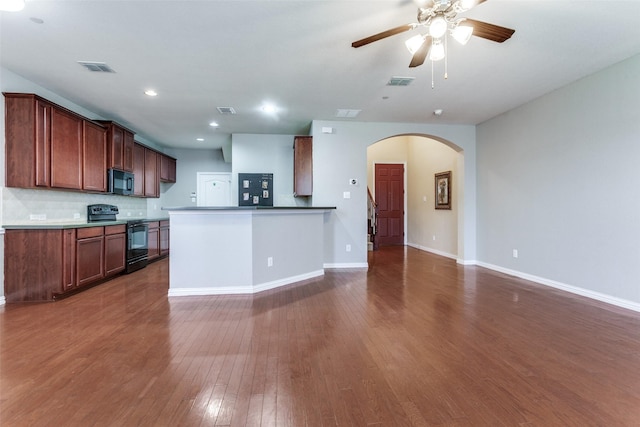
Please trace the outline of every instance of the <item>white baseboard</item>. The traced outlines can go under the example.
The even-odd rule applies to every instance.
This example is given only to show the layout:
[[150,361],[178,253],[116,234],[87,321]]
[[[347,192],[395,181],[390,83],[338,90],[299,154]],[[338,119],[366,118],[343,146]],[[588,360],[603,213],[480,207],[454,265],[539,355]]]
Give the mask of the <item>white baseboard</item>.
[[0,296],[0,306],[3,305],[5,305],[6,301],[6,300],[4,296]]
[[446,252],[431,248],[412,243],[407,243],[407,246],[409,246],[420,250],[438,255],[452,259],[456,259],[459,263],[461,262],[457,259],[457,255],[451,254]]
[[368,269],[368,263],[326,263],[322,266],[326,269]]
[[168,296],[195,296],[218,295],[228,295],[253,294],[305,280],[324,275],[324,270],[319,270],[311,272],[270,282],[254,285],[219,287],[178,288],[170,288],[168,292]]
[[620,298],[574,286],[548,279],[513,270],[490,264],[477,261],[476,265],[506,274],[534,282],[540,284],[596,300],[638,312],[640,312],[640,303],[635,302]]

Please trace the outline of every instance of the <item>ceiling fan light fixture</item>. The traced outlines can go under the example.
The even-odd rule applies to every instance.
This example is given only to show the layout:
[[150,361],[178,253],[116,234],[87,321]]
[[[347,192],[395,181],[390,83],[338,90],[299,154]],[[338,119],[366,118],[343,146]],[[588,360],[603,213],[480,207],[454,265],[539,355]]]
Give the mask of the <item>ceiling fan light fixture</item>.
[[425,40],[425,36],[418,34],[405,41],[405,45],[412,56],[413,55],[414,55],[420,47],[421,47]]
[[445,35],[448,27],[447,21],[445,19],[442,15],[436,15],[431,21],[429,27],[429,35],[435,39],[438,39]]
[[458,42],[463,45],[466,45],[470,38],[473,32],[473,27],[469,26],[463,26],[459,25],[454,28],[451,32],[452,37]]
[[456,5],[458,10],[462,12],[462,11],[466,11],[470,9],[476,5],[477,1],[475,0],[459,0]]
[[0,11],[14,12],[21,11],[25,6],[25,1],[23,0],[0,0]]
[[442,60],[445,56],[445,51],[444,46],[440,40],[434,40],[431,48],[429,54],[429,59],[432,61],[437,61]]

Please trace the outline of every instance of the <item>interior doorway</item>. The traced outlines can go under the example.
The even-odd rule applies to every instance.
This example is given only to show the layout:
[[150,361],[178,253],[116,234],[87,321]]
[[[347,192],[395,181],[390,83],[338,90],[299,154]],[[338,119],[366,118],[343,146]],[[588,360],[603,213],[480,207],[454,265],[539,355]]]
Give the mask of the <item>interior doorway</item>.
[[[464,234],[458,232],[464,228],[462,199],[464,176],[464,158],[462,150],[450,142],[427,135],[414,135],[404,134],[381,139],[367,147],[367,186],[371,189],[372,202],[374,206],[380,202],[376,193],[376,164],[404,164],[404,193],[403,198],[404,244],[413,247],[455,259],[461,259],[459,253],[464,250]],[[452,180],[451,209],[436,208],[435,178],[437,174],[451,171]],[[373,242],[373,249],[378,241],[379,221],[378,229],[371,233],[368,240]],[[367,223],[371,222],[370,215],[367,215]]]
[[382,246],[389,245],[404,245],[404,164],[397,164],[375,163],[375,198],[378,208],[377,237],[377,243]]
[[197,172],[197,206],[232,206],[231,195],[231,173],[201,172]]

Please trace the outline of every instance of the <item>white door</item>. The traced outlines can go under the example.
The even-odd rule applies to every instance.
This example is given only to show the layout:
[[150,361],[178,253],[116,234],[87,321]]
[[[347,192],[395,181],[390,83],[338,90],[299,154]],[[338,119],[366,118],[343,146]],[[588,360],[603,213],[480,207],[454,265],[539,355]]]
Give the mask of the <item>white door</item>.
[[197,172],[197,206],[232,206],[231,199],[231,173]]

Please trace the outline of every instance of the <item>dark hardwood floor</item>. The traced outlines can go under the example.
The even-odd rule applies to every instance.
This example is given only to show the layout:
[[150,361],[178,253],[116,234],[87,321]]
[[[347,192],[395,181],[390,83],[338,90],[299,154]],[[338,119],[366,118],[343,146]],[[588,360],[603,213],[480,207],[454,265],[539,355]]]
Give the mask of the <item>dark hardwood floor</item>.
[[389,247],[370,254],[370,271],[327,271],[324,277],[251,296],[168,297],[168,260],[164,260],[56,303],[6,305],[0,308],[0,426],[550,426],[640,426],[640,314],[476,267],[456,265],[455,261],[410,248]]

